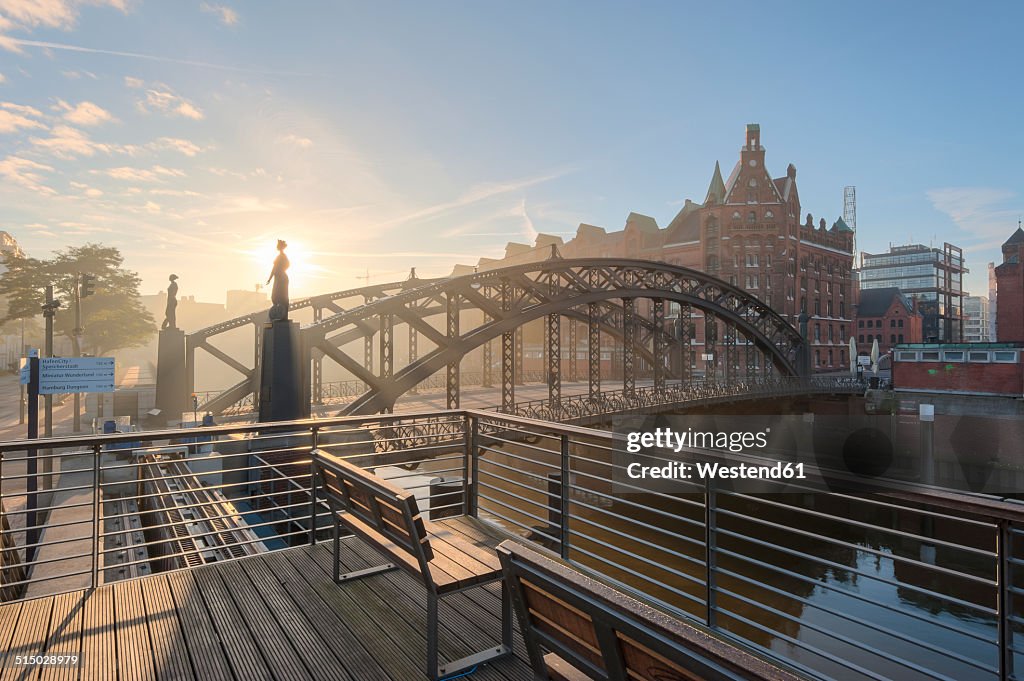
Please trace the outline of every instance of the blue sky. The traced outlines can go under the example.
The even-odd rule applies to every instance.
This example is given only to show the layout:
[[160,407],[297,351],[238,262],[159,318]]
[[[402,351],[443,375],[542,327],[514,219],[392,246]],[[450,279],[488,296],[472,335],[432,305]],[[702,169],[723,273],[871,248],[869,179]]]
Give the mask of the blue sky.
[[1022,3],[898,3],[330,2],[162,2],[138,0],[0,0],[0,229],[10,231],[32,256],[93,240],[119,246],[149,294],[165,287],[168,272],[180,274],[181,294],[222,302],[225,288],[252,288],[266,278],[277,237],[289,240],[295,294],[309,294],[372,281],[396,280],[413,265],[422,276],[447,274],[453,265],[501,255],[507,241],[531,242],[538,231],[571,237],[580,221],[620,230],[630,210],[647,214],[666,226],[686,198],[702,201],[716,160],[729,173],[749,122],[760,122],[770,172],[781,177],[790,161],[797,166],[803,210],[833,221],[842,211],[843,186],[857,185],[859,249],[878,252],[893,243],[950,241],[966,248],[972,293],[987,293],[985,268],[1023,213],[1019,26],[1024,18]]

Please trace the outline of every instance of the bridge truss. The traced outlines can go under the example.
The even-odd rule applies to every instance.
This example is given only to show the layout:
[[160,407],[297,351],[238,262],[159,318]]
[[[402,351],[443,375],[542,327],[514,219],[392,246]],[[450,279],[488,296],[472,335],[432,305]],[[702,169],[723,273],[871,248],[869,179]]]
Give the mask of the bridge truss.
[[[302,337],[311,358],[313,403],[322,396],[322,360],[334,362],[365,385],[365,391],[344,407],[343,414],[364,414],[393,411],[396,399],[443,371],[447,407],[459,408],[462,361],[471,354],[480,358],[481,384],[500,386],[502,411],[515,412],[515,387],[524,381],[524,331],[530,324],[543,326],[540,363],[548,386],[548,404],[560,402],[562,379],[587,381],[589,399],[598,399],[609,372],[601,368],[609,354],[615,355],[623,395],[634,395],[639,372],[653,380],[652,391],[665,390],[667,377],[680,378],[680,385],[694,379],[694,356],[703,359],[705,378],[729,384],[760,378],[807,374],[806,337],[755,296],[704,273],[663,263],[622,259],[553,259],[447,279],[395,282],[296,301],[292,306],[313,307],[314,322],[302,328]],[[245,375],[242,381],[204,404],[204,410],[217,412],[259,391],[258,345],[253,369],[215,350],[211,353]],[[190,335],[188,346],[190,361],[196,348],[210,349],[209,339],[224,330],[251,323],[259,327],[258,314]],[[345,311],[334,301],[361,296],[365,303]],[[408,335],[401,358],[396,351],[396,339],[402,327]],[[579,357],[584,357],[581,377]]]

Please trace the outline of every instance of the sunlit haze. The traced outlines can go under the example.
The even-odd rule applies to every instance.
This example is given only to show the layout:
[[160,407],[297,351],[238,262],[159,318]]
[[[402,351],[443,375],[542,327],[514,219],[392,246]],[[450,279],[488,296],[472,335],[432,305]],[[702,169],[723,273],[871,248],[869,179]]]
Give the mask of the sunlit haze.
[[556,3],[289,3],[0,0],[0,228],[13,234],[30,255],[41,257],[66,246],[98,241],[120,248],[148,294],[164,289],[169,271],[180,275],[181,294],[221,302],[227,289],[252,289],[266,282],[278,237],[288,240],[294,296],[399,279],[414,265],[421,276],[447,275],[454,265],[502,255],[507,241],[532,243],[538,232],[571,238],[580,222],[620,230],[630,210],[651,216],[664,228],[687,198],[702,201],[716,160],[731,168],[748,122],[760,122],[770,172],[779,177],[790,162],[799,168],[803,209],[832,221],[842,213],[844,185],[858,187],[858,250],[883,250],[893,243],[949,241],[966,248],[971,293],[987,294],[985,266],[1017,224],[1021,204],[1019,46],[1022,5],[951,5],[930,13],[913,3]]

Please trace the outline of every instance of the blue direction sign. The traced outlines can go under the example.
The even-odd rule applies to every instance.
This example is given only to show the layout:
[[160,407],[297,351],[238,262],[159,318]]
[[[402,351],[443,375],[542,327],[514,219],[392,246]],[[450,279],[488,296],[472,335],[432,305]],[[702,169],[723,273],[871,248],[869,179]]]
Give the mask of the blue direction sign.
[[40,394],[89,393],[114,392],[115,359],[111,357],[90,357],[88,358],[44,358],[40,360]]

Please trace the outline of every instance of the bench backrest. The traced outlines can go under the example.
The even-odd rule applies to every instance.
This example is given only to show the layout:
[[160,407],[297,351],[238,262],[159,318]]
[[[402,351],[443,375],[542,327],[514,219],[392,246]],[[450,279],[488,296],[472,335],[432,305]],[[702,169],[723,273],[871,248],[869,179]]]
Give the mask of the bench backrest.
[[704,629],[689,625],[512,540],[499,544],[498,552],[536,678],[588,678],[601,681],[671,681],[772,679],[798,681],[798,677],[744,650],[734,647]]
[[344,512],[348,514],[343,520],[356,533],[374,541],[379,536],[389,541],[414,559],[423,574],[429,574],[428,562],[434,557],[414,494],[396,486],[356,465],[321,450],[314,450],[312,455],[316,485],[322,490],[333,513]]

